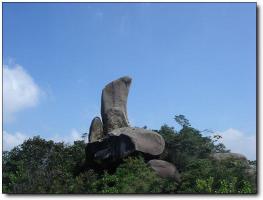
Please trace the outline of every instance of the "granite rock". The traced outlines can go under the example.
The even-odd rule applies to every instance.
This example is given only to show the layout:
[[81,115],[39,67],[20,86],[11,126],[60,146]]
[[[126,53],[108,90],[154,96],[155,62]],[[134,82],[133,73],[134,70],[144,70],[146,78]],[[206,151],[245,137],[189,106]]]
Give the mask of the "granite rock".
[[177,182],[179,182],[181,181],[181,177],[178,171],[175,166],[171,163],[167,162],[168,161],[159,160],[153,159],[155,160],[150,160],[147,164],[155,171],[157,175],[163,178],[169,178],[173,179]]
[[95,117],[92,121],[90,126],[89,133],[89,142],[93,142],[103,139],[105,136],[103,132],[103,125],[100,118],[99,117]]
[[117,128],[125,127],[129,127],[129,123],[127,113],[127,100],[130,86],[132,78],[126,76],[113,81],[106,85],[102,92],[101,101],[101,113],[103,124],[103,129],[105,134]]

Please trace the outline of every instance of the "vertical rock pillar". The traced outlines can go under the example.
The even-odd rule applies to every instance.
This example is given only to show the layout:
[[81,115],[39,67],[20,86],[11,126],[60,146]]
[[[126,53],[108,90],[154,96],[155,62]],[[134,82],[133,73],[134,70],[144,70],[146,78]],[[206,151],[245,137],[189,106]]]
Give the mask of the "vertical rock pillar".
[[101,101],[101,113],[103,124],[103,128],[104,134],[106,134],[115,129],[125,127],[129,127],[129,123],[127,113],[127,99],[131,82],[132,80],[130,77],[126,76],[118,79],[106,85],[102,92]]

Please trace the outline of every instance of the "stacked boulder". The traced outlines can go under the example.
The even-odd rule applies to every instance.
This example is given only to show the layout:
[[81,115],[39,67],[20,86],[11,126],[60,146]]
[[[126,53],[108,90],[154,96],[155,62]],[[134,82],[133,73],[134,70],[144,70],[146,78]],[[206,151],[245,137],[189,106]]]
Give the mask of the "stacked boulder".
[[101,113],[102,121],[99,117],[95,117],[91,122],[89,134],[89,142],[86,147],[86,160],[89,166],[97,169],[114,168],[125,158],[132,155],[142,155],[152,169],[160,176],[173,178],[177,181],[180,181],[180,176],[176,168],[173,164],[157,159],[163,152],[165,147],[165,141],[161,135],[153,131],[140,128],[131,127],[128,120],[127,109],[127,99],[132,79],[127,76],[118,79],[107,84],[102,91],[101,102]]
[[242,163],[244,168],[245,168],[246,176],[250,178],[252,185],[253,183],[255,188],[256,186],[256,177],[257,175],[256,166],[252,165],[250,165],[248,160],[243,154],[237,153],[233,153],[227,152],[225,153],[215,153],[211,154],[211,158],[218,162],[227,161],[232,161],[233,164],[237,164],[235,161],[241,162]]

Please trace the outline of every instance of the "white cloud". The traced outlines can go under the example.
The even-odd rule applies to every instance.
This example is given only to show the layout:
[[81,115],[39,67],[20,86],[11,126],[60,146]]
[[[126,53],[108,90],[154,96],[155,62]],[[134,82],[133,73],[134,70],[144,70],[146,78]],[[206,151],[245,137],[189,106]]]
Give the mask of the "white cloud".
[[[17,146],[21,144],[26,140],[30,138],[33,138],[33,136],[31,136],[24,134],[20,132],[12,133],[6,132],[8,131],[3,131],[3,149],[8,151]],[[73,144],[73,142],[78,140],[82,140],[81,133],[76,130],[77,129],[72,129],[69,135],[63,136],[56,134],[54,137],[50,138],[41,137],[47,140],[52,140],[55,142],[63,142],[67,144]]]
[[5,131],[3,131],[3,150],[7,150],[8,151],[12,149],[14,147],[19,145],[23,143],[24,141],[25,140],[29,138],[30,137],[19,132],[17,132],[13,134],[9,133]]
[[73,129],[72,128],[71,134],[71,138],[74,140],[72,141],[81,140],[81,135],[77,130]]
[[24,70],[22,66],[15,64],[15,65],[11,67],[7,65],[4,65],[3,70],[3,102],[4,120],[9,121],[13,119],[14,118],[14,114],[26,108],[33,107],[37,105],[38,104],[41,92],[40,88],[38,86],[34,81],[32,77]]
[[247,158],[251,160],[255,160],[256,158],[256,135],[248,135],[236,129],[230,128],[226,130],[221,132],[217,132],[216,134],[218,134],[222,136],[221,142],[226,146],[226,148],[231,150],[231,152],[244,154]]
[[60,136],[62,135],[57,134],[52,138],[50,139],[56,142],[62,142],[66,143],[73,144],[73,142],[78,140],[82,140],[82,134],[75,129],[72,129],[69,135],[65,136]]

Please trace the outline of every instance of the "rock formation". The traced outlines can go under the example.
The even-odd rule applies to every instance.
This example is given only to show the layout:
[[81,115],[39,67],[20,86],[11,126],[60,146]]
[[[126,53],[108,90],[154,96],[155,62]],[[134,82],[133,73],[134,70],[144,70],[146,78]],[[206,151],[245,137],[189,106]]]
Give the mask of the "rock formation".
[[101,103],[101,113],[103,124],[104,133],[106,134],[111,131],[117,128],[128,127],[129,123],[127,115],[127,99],[131,82],[131,78],[127,76],[120,78],[106,85],[102,92]]
[[165,145],[165,143],[163,137],[159,134],[153,131],[148,130],[140,128],[139,128],[125,127],[127,128],[123,128],[115,129],[108,134],[111,135],[117,136],[124,135],[128,137],[129,137],[134,146],[135,151],[137,151],[155,156],[159,155],[163,152]]
[[215,153],[211,155],[213,159],[217,160],[218,161],[229,159],[236,160],[241,160],[248,164],[248,160],[247,159],[244,155],[237,153]]
[[131,140],[128,136],[122,135],[118,136],[110,136],[103,139],[103,140],[90,143],[87,144],[86,149],[86,160],[89,165],[91,165],[92,168],[99,169],[113,168],[124,158],[135,153],[135,147]]
[[176,182],[180,182],[181,180],[180,174],[179,173],[174,165],[166,161],[160,160],[150,160],[148,163],[148,164],[157,174],[158,175],[163,178],[171,178],[175,180]]
[[94,142],[104,138],[105,136],[103,132],[103,125],[99,117],[95,117],[92,121],[90,126],[89,135],[89,142]]
[[[108,169],[116,167],[125,157],[133,155],[142,155],[145,160],[155,159],[163,153],[165,146],[165,142],[162,136],[153,131],[140,128],[130,127],[127,112],[127,100],[131,81],[130,77],[125,76],[114,81],[106,85],[102,92],[101,101],[101,111],[102,123],[99,117],[95,117],[92,121],[90,128],[89,138],[89,142],[86,146],[85,153],[86,151],[86,162],[89,167],[96,169]],[[162,177],[168,177],[173,178],[177,181],[180,181],[180,176],[174,165],[165,161],[157,160],[150,160],[149,165]]]

